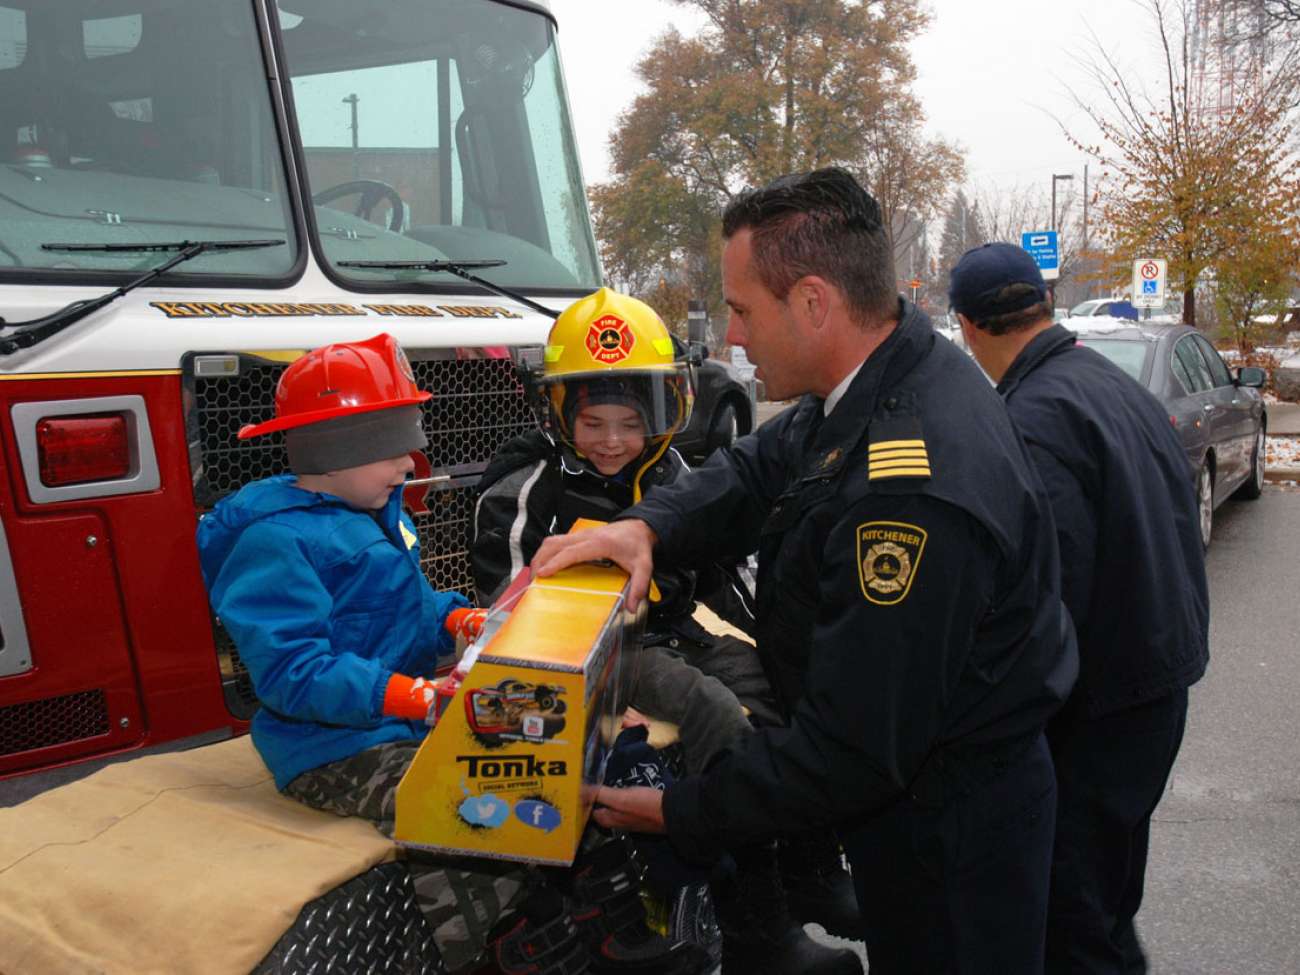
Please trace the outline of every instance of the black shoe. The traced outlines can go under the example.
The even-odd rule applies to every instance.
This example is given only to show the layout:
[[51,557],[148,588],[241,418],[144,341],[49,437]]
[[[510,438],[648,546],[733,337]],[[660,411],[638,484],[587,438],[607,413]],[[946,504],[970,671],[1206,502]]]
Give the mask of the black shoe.
[[813,922],[822,926],[828,934],[853,940],[863,940],[863,929],[853,881],[844,864],[839,845],[832,835],[805,835],[781,841],[779,856],[781,879],[791,916],[801,923]]
[[522,902],[502,917],[489,933],[483,961],[474,971],[480,975],[585,975],[590,971],[588,954],[575,922],[566,911],[563,896],[550,886],[542,886],[528,894]]
[[722,975],[862,975],[862,964],[857,954],[851,950],[824,945],[812,939],[790,915],[776,865],[775,850],[769,846],[734,851],[735,872],[722,872],[711,885],[722,936]]
[[649,928],[640,894],[640,872],[624,840],[614,839],[580,856],[570,876],[574,905],[572,914],[587,948],[593,975],[703,975],[713,964],[707,952],[698,945],[672,941]]

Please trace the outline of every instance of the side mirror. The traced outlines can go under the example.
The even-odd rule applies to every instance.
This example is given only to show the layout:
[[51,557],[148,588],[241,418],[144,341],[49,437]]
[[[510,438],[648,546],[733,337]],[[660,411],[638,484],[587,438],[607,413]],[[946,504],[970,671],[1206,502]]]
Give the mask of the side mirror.
[[1267,378],[1265,370],[1259,367],[1246,366],[1238,368],[1236,381],[1237,385],[1246,387],[1259,388],[1265,385]]

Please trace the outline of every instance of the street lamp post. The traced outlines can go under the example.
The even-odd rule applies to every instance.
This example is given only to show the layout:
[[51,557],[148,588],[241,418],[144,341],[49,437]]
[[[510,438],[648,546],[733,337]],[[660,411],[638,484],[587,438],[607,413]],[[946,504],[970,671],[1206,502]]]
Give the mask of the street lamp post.
[[1072,181],[1074,175],[1068,174],[1053,174],[1051,186],[1051,229],[1055,232],[1057,228],[1056,186],[1058,181]]

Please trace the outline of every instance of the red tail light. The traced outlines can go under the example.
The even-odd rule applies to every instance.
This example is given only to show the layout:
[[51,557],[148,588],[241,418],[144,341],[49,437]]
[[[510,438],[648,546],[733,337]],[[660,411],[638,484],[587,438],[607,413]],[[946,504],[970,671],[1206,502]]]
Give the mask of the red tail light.
[[115,413],[86,416],[66,416],[48,417],[35,424],[41,483],[50,487],[126,478],[130,473],[131,466],[128,427],[125,415]]
[[1172,426],[1177,427],[1178,424],[1176,416],[1172,414],[1168,416]]

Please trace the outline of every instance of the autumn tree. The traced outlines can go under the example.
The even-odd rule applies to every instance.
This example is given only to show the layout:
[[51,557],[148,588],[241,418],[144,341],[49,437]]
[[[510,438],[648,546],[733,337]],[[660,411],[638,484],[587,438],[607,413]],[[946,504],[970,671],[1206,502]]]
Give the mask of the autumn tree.
[[760,185],[780,174],[838,164],[855,172],[880,200],[891,236],[913,225],[903,212],[922,216],[961,171],[961,160],[949,145],[920,136],[923,117],[910,89],[915,73],[907,46],[928,21],[917,0],[673,0],[704,12],[708,22],[697,36],[687,38],[673,29],[658,38],[636,67],[645,89],[620,116],[610,138],[612,179],[592,187],[590,194],[606,271],[640,295],[679,281],[686,294],[704,297],[715,310],[720,307],[718,222],[725,204],[744,187]]
[[[966,251],[991,240],[984,227],[984,222],[978,203],[971,203],[963,189],[959,188],[953,195],[945,214],[939,249],[939,266],[945,277]],[[1004,237],[994,238],[1018,242],[1018,233],[1014,238],[1009,234]]]
[[[1286,312],[1300,262],[1300,214],[1281,215],[1281,225],[1263,227],[1257,224],[1255,233],[1239,238],[1232,250],[1220,263],[1215,282],[1215,297],[1224,333],[1244,356],[1253,352],[1267,326],[1261,324],[1261,319],[1275,318]],[[1279,214],[1271,214],[1262,219],[1276,219]]]
[[1183,294],[1183,321],[1196,324],[1196,287],[1203,278],[1229,280],[1239,276],[1233,265],[1254,250],[1247,241],[1266,241],[1300,209],[1300,170],[1290,146],[1292,132],[1287,120],[1300,84],[1296,54],[1285,54],[1232,75],[1232,98],[1225,102],[1221,83],[1225,66],[1214,61],[1214,50],[1193,36],[1190,7],[1165,0],[1147,0],[1162,78],[1159,90],[1153,93],[1121,68],[1098,40],[1089,68],[1101,99],[1074,98],[1101,136],[1092,142],[1066,130],[1073,144],[1102,163],[1099,225],[1112,272],[1117,275],[1137,256],[1162,256],[1168,259],[1170,284]]

